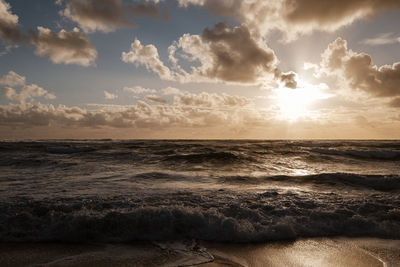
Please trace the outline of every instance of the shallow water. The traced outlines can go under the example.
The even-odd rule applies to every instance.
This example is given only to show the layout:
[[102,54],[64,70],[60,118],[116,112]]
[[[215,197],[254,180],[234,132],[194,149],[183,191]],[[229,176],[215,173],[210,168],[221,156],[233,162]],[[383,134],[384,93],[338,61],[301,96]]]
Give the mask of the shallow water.
[[142,240],[170,240],[193,239],[230,242],[263,242],[269,240],[293,239],[301,237],[320,237],[337,235],[400,238],[400,141],[156,141],[126,141],[101,140],[97,141],[56,141],[0,142],[0,241],[79,241],[120,242]]

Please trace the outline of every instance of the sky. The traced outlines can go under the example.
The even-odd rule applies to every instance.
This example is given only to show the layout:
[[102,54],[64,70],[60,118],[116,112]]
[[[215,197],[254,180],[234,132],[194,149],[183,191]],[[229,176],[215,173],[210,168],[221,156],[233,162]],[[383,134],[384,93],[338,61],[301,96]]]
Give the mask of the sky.
[[0,139],[172,139],[400,139],[400,0],[342,0],[332,1],[310,0],[141,0],[0,0],[0,134]]

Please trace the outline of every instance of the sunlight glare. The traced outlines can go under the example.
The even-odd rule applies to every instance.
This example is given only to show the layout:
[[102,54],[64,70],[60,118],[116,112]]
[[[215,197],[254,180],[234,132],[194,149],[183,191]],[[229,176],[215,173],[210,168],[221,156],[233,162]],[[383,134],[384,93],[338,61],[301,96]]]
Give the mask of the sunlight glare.
[[330,97],[331,96],[322,91],[327,87],[323,85],[313,85],[308,83],[304,81],[300,81],[297,89],[283,88],[278,88],[276,92],[276,97],[277,105],[280,111],[280,116],[291,121],[294,121],[301,117],[309,115],[310,111],[309,109],[310,105],[318,100],[323,99]]

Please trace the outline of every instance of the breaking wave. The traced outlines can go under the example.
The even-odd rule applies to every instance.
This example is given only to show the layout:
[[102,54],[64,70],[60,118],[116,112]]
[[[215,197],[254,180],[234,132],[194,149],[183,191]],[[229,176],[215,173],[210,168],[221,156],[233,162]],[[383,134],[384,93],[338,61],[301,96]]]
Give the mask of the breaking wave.
[[294,239],[301,237],[342,236],[364,236],[400,238],[400,197],[391,195],[373,195],[367,200],[365,196],[344,197],[333,193],[297,193],[271,190],[256,194],[233,194],[229,192],[210,192],[200,195],[184,193],[144,197],[132,199],[92,199],[45,202],[46,201],[23,201],[0,204],[0,242],[13,241],[22,242],[33,241],[104,242],[125,242],[141,240],[176,240],[193,239],[226,242],[262,242],[270,240]]

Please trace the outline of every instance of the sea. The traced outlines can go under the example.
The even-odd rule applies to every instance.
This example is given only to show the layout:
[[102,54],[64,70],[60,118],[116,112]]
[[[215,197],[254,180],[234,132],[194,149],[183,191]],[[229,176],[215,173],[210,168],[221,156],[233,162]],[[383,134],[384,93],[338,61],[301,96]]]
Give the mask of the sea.
[[254,243],[320,237],[370,237],[400,239],[400,141],[308,140],[54,140],[34,141],[0,141],[0,242],[63,242],[84,243],[89,242],[112,243],[147,241],[197,240],[230,243]]

